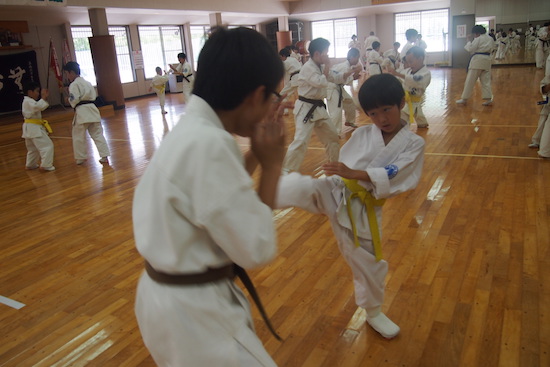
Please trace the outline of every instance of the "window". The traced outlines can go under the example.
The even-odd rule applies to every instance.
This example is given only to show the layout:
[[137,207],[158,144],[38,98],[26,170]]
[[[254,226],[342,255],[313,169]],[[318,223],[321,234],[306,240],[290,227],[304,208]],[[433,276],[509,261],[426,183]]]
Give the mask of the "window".
[[208,37],[208,34],[210,30],[210,26],[204,25],[199,26],[190,26],[191,39],[194,61],[195,68],[197,67],[199,54],[206,41]]
[[[81,70],[81,75],[93,85],[96,86],[96,79],[91,51],[88,38],[93,36],[91,27],[71,27],[71,31],[76,55],[76,59],[80,66]],[[127,27],[121,26],[109,26],[109,34],[114,36],[115,48],[117,56],[120,77],[123,84],[136,81],[133,67],[131,62],[130,51],[130,45],[128,31]]]
[[433,10],[395,14],[395,39],[403,45],[407,42],[405,35],[405,31],[410,28],[414,28],[422,35],[422,39],[427,43],[427,52],[439,52],[448,50],[448,35],[449,13],[448,9]]
[[353,34],[357,34],[356,18],[347,18],[345,19],[341,19],[318,21],[312,22],[312,39],[321,37],[327,39],[331,44],[329,48],[329,57],[334,58],[347,58],[349,40]]
[[169,70],[169,64],[173,64],[178,63],[177,54],[184,52],[183,37],[183,33],[180,26],[138,26],[138,30],[143,58],[145,76],[148,80],[156,75],[155,68],[160,67],[164,70]]

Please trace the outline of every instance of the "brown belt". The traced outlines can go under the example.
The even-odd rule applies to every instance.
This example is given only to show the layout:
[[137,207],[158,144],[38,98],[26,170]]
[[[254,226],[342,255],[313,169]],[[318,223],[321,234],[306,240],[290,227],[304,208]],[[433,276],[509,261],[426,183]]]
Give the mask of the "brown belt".
[[254,286],[246,271],[241,267],[236,264],[232,264],[217,268],[209,268],[206,272],[191,274],[169,274],[160,272],[156,270],[145,260],[145,269],[150,278],[159,283],[175,285],[195,285],[208,283],[226,279],[234,279],[235,275],[239,277],[251,296],[268,328],[278,341],[282,341],[282,338],[276,332],[271,324]]

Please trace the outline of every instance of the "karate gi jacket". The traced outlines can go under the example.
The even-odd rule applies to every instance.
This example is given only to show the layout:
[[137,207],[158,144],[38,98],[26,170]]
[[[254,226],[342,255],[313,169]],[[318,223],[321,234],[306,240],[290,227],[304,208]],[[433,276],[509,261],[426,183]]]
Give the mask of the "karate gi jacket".
[[[490,70],[492,61],[491,54],[494,48],[494,41],[488,34],[482,34],[476,38],[472,42],[468,41],[464,47],[466,51],[467,51],[472,55],[470,61],[468,69],[473,69]],[[488,53],[488,55],[478,54],[479,53]]]
[[[359,127],[340,150],[340,161],[350,168],[367,172],[372,182],[359,181],[360,185],[364,187],[377,199],[389,198],[413,189],[417,186],[421,176],[424,158],[424,140],[413,132],[408,129],[408,123],[402,120],[403,127],[393,138],[388,145],[384,145],[382,132],[375,124]],[[336,183],[332,193],[338,203],[337,216],[339,224],[349,229],[352,228],[346,205],[346,197],[350,194],[345,186],[337,176],[332,176]],[[355,199],[351,202],[352,211],[356,222],[358,237],[372,240],[365,206],[359,200]],[[382,207],[375,207],[378,222],[380,227],[381,221]]]
[[79,76],[69,85],[69,102],[72,107],[75,108],[75,114],[73,120],[73,124],[80,124],[97,122],[101,122],[101,118],[99,110],[94,103],[89,103],[77,106],[80,101],[95,101],[97,95],[95,89],[92,84]]
[[[41,111],[45,110],[49,105],[45,100],[41,99],[37,101],[32,98],[28,96],[24,96],[22,107],[22,114],[25,119],[42,119]],[[42,125],[31,123],[23,123],[22,130],[22,138],[37,138],[43,135],[47,135],[46,128]]]

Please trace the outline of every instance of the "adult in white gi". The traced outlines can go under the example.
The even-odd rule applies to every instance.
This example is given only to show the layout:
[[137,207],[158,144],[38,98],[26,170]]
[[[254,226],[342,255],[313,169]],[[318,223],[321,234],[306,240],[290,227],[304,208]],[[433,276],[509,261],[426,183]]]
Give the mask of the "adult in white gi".
[[283,167],[283,172],[298,171],[304,159],[313,129],[325,147],[328,161],[338,161],[339,147],[338,134],[329,116],[323,101],[327,96],[328,81],[343,83],[351,73],[339,75],[331,72],[328,52],[329,42],[322,38],[312,40],[309,46],[310,59],[304,64],[298,76],[297,81],[299,98],[295,102],[294,112],[295,118],[295,132],[294,139],[288,148]]
[[54,157],[54,145],[48,135],[46,125],[49,129],[49,124],[42,119],[41,111],[45,110],[49,105],[47,101],[49,94],[47,89],[40,89],[40,85],[35,82],[31,82],[24,84],[25,94],[22,104],[22,114],[25,120],[22,126],[22,138],[24,138],[27,149],[26,163],[25,168],[29,171],[40,167],[43,171],[54,171],[53,161]]
[[171,65],[169,66],[173,69],[174,74],[182,76],[182,88],[184,97],[184,101],[186,104],[191,95],[193,87],[194,79],[194,72],[191,66],[187,61],[187,57],[185,53],[179,53],[178,56],[179,64],[175,68]]
[[550,105],[549,101],[550,87],[550,69],[549,65],[550,61],[550,55],[547,61],[546,75],[541,82],[541,92],[543,96],[543,106],[541,110],[537,129],[533,135],[531,144],[528,144],[530,148],[538,149],[538,155],[543,158],[550,158]]
[[303,65],[296,59],[292,57],[289,48],[284,48],[280,50],[279,55],[283,61],[283,65],[285,70],[284,83],[283,89],[279,93],[286,96],[285,100],[289,100],[290,98],[294,96],[297,90],[297,84],[293,81],[298,78],[298,75]]
[[360,52],[362,48],[361,42],[357,40],[359,39],[358,38],[356,34],[352,35],[351,40],[348,45],[348,47],[349,49],[354,48],[358,49]]
[[550,22],[546,22],[544,26],[539,29],[537,33],[537,37],[535,55],[536,67],[541,69],[545,68],[546,59],[550,52],[550,32],[549,25],[550,27]]
[[359,78],[362,67],[359,63],[360,51],[355,48],[351,48],[348,52],[346,61],[335,65],[331,67],[331,71],[336,74],[349,74],[348,78],[340,84],[329,82],[327,90],[327,105],[329,114],[339,136],[341,137],[342,125],[342,109],[344,112],[346,126],[357,127],[355,124],[356,120],[356,106],[353,99],[345,89],[345,85],[351,86],[354,80]]
[[91,83],[80,77],[80,68],[78,63],[74,62],[68,62],[64,67],[67,77],[71,83],[69,87],[69,96],[68,101],[75,111],[73,122],[72,134],[74,157],[77,164],[82,164],[87,160],[86,131],[94,142],[100,156],[99,163],[108,163],[108,156],[110,156],[110,151],[103,133],[100,112],[94,102],[97,96],[94,88]]
[[382,73],[382,63],[384,62],[384,58],[379,54],[380,47],[380,43],[376,41],[372,44],[372,50],[367,53],[367,58],[368,72],[370,76],[380,74]]
[[494,42],[492,38],[486,34],[486,28],[480,25],[477,25],[472,28],[472,34],[468,35],[468,41],[464,47],[471,55],[466,80],[461,98],[455,102],[460,105],[465,105],[468,99],[472,96],[475,83],[479,78],[481,85],[482,97],[484,101],[482,106],[490,106],[493,102],[493,96],[491,88],[491,53],[494,47]]
[[[249,302],[232,277],[221,276],[202,283],[197,280],[235,263],[244,268],[258,267],[272,260],[276,253],[276,238],[271,209],[273,205],[284,153],[284,123],[281,110],[275,119],[260,123],[275,106],[271,97],[284,75],[282,63],[265,38],[252,29],[239,28],[229,30],[217,29],[204,44],[199,61],[204,73],[197,75],[194,92],[180,121],[165,138],[149,164],[135,191],[133,206],[133,224],[136,246],[149,265],[140,278],[137,289],[135,311],[143,340],[158,366],[221,366],[225,367],[258,366],[276,366],[255,333]],[[239,147],[232,134],[250,137],[252,154],[247,156],[247,168]],[[254,156],[262,167],[258,193],[250,175]],[[159,277],[179,280],[170,284]],[[218,73],[228,78],[211,78]],[[182,278],[190,280],[193,284],[180,282]],[[230,68],[239,62],[240,68]]]
[[429,125],[422,109],[425,92],[431,81],[431,71],[424,65],[425,55],[424,50],[417,46],[413,46],[408,52],[406,56],[406,60],[409,67],[402,73],[396,71],[390,70],[393,75],[400,77],[403,81],[403,86],[406,92],[406,103],[401,112],[401,119],[409,122],[416,121],[418,128],[427,128]]
[[[363,193],[375,200],[386,199],[414,188],[418,184],[422,169],[424,145],[423,139],[409,130],[405,121],[400,120],[400,110],[404,103],[404,93],[399,81],[391,75],[383,74],[368,78],[359,91],[360,103],[375,124],[359,127],[341,149],[339,162],[328,163],[322,166],[326,174],[335,176],[318,179],[293,173],[282,177],[279,187],[276,206],[281,208],[295,206],[317,214],[325,214],[329,219],[341,253],[353,272],[356,304],[367,311],[367,320],[372,327],[386,338],[391,338],[399,333],[399,328],[381,312],[384,294],[384,281],[388,268],[387,261],[381,260],[372,239],[379,233],[382,212],[381,203],[375,204],[373,209],[376,214],[372,220],[378,227],[375,234],[371,233],[367,211],[369,211],[359,197],[349,197],[356,188],[344,182],[343,178],[355,181]],[[388,95],[398,102],[394,105],[378,105],[379,100],[386,100]],[[377,106],[372,108],[365,108],[365,102]],[[364,87],[372,89],[363,94]],[[398,91],[398,96],[392,95],[393,91]],[[368,96],[371,101],[366,101],[364,96]],[[347,212],[349,207],[352,213]],[[376,96],[381,94],[385,97]]]
[[406,30],[405,34],[407,41],[407,42],[403,47],[400,52],[400,60],[404,60],[405,57],[409,49],[413,47],[414,46],[417,39],[418,33],[418,31],[414,29],[410,29]]
[[373,45],[374,42],[380,42],[379,38],[376,35],[375,37],[375,32],[371,31],[369,35],[365,40],[364,45],[366,52],[367,52],[373,49],[372,45]]
[[150,85],[150,90],[154,90],[157,95],[159,99],[159,104],[161,108],[161,113],[166,115],[165,106],[165,88],[168,81],[168,75],[162,74],[162,70],[159,66],[156,69],[156,74],[153,78]]

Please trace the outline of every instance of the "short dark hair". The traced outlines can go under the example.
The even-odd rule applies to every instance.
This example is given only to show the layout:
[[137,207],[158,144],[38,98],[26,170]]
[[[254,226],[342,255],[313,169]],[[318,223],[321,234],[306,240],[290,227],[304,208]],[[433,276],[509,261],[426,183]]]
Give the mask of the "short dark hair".
[[421,47],[417,46],[413,46],[407,51],[406,55],[411,54],[415,57],[424,59],[425,57],[425,52]]
[[350,48],[347,54],[347,60],[348,60],[355,57],[359,57],[360,55],[360,51],[356,48]]
[[187,58],[186,54],[182,52],[183,53],[178,53],[177,57],[178,59],[180,58],[187,59]]
[[36,81],[32,80],[27,80],[23,82],[23,87],[25,95],[27,95],[30,90],[34,91],[37,88],[41,88],[40,83]]
[[376,41],[372,43],[372,49],[376,49],[380,47],[381,43],[380,45],[380,42]]
[[276,50],[271,46],[266,38],[254,30],[248,28],[240,27],[233,29],[218,28],[205,43],[199,56],[193,93],[203,99],[215,110],[232,110],[238,107],[248,95],[261,86],[265,86],[265,99],[269,98],[276,89],[284,75],[283,63],[278,56]]
[[279,51],[279,55],[285,57],[290,57],[291,53],[289,48],[286,47],[284,48]]
[[412,38],[416,38],[418,35],[418,31],[415,29],[407,29],[405,33],[407,40],[411,40]]
[[405,94],[402,84],[396,77],[390,74],[378,74],[370,77],[364,82],[359,91],[358,96],[359,102],[365,113],[378,107],[394,105],[400,106]]
[[160,67],[156,67],[155,70],[157,73],[161,72],[162,74],[162,69]]
[[[471,33],[474,34],[485,34],[487,31],[485,27],[481,25],[475,25],[472,29]],[[511,27],[510,30],[512,30]]]
[[330,46],[330,42],[327,40],[323,38],[316,38],[310,42],[308,49],[310,55],[312,58],[315,52],[322,52]]
[[393,45],[394,46],[400,47],[401,46],[400,42],[394,42]]
[[81,71],[80,72],[80,67],[78,63],[74,61],[69,61],[64,65],[63,70],[71,72],[70,71],[76,72],[75,73],[75,74],[80,75]]

